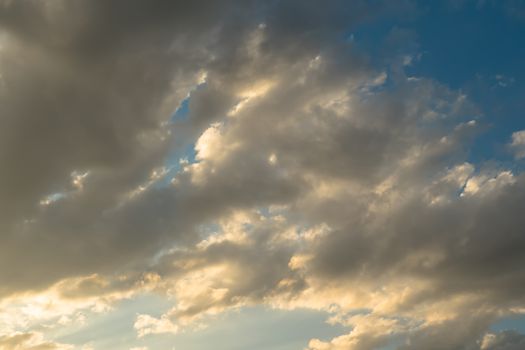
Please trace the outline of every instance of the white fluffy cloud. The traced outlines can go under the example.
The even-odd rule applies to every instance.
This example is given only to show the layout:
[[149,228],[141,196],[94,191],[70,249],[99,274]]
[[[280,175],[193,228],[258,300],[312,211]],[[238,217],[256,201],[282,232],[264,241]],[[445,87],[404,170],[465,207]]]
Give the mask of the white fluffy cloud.
[[525,157],[525,130],[521,130],[513,133],[512,136],[511,148],[515,152],[515,156],[518,160]]

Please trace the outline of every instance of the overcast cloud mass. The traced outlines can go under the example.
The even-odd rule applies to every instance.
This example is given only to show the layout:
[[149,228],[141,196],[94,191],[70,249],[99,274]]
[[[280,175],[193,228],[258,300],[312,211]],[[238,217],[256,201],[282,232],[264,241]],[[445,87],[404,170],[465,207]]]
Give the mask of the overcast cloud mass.
[[[523,119],[525,2],[518,0],[492,1],[449,0],[433,5],[421,0],[191,0],[0,0],[0,350],[164,350],[219,349],[322,350],[525,350],[525,127]],[[322,317],[320,326],[297,326],[285,317],[314,312]],[[246,343],[240,331],[220,333],[224,326],[241,330],[245,311],[258,338]],[[262,326],[268,317],[280,317],[280,324]],[[481,26],[496,21],[502,32]],[[507,320],[517,320],[514,327],[496,326]],[[298,334],[293,341],[276,333],[286,334]]]

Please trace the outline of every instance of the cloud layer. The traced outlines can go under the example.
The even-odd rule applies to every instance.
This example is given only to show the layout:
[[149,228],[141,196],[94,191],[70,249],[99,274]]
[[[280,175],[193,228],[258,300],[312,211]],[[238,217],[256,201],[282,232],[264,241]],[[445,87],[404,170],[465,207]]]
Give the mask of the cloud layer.
[[[379,61],[347,36],[359,24],[383,18],[410,16],[418,12],[413,2],[279,1],[66,1],[40,2],[0,1],[0,295],[5,305],[31,305],[44,308],[45,317],[13,308],[0,319],[0,349],[69,349],[66,345],[55,344],[28,330],[37,322],[75,322],[85,309],[98,313],[113,302],[142,293],[155,293],[173,299],[173,308],[160,317],[139,314],[134,324],[138,336],[175,332],[211,322],[221,312],[254,304],[284,309],[310,308],[330,313],[330,322],[348,326],[348,333],[327,341],[311,339],[308,349],[375,349],[397,340],[401,349],[518,349],[524,338],[516,332],[489,333],[489,325],[504,316],[523,312],[525,289],[524,238],[525,175],[494,162],[489,165],[474,164],[467,156],[473,140],[486,126],[481,113],[466,95],[429,78],[409,76],[404,69],[415,59],[398,41],[405,37],[395,31],[385,45],[386,54]],[[523,159],[523,130],[509,136],[509,148]],[[55,307],[43,307],[42,298],[55,298]]]

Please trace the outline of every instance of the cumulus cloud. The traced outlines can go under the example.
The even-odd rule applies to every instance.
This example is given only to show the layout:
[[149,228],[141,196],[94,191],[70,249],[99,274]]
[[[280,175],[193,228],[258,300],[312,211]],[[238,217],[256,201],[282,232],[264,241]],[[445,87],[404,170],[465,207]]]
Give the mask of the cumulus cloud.
[[[340,12],[341,6],[330,6],[318,12],[316,4],[269,6],[253,1],[234,3],[230,1],[204,2],[158,1],[148,4],[142,1],[57,1],[52,3],[3,1],[0,9],[2,86],[1,156],[3,170],[0,180],[2,227],[2,266],[11,266],[7,271],[1,270],[4,294],[16,289],[33,288],[79,272],[110,271],[129,262],[137,263],[152,256],[167,242],[195,240],[190,232],[195,225],[220,211],[217,204],[197,214],[188,214],[202,200],[197,193],[188,199],[185,191],[156,195],[151,176],[154,169],[165,166],[165,161],[177,148],[196,141],[210,123],[218,121],[242,99],[254,98],[251,82],[275,78],[292,59],[315,53],[320,49],[321,39],[345,28],[366,14],[365,5],[359,2]],[[171,115],[188,95],[191,99],[189,120],[172,123]],[[294,184],[283,184],[276,188],[268,179],[268,186],[274,188],[268,197],[285,196],[294,191]],[[317,28],[293,47],[287,44],[311,24]],[[260,14],[268,14],[266,27],[247,19]],[[16,260],[24,275],[13,273],[10,261]],[[59,240],[62,254],[51,254]],[[27,259],[16,259],[20,251],[26,252]],[[288,25],[292,17],[296,24]],[[79,173],[83,181],[79,187]]]
[[513,150],[517,159],[525,158],[525,130],[520,130],[522,131],[517,131],[512,134],[512,140],[510,145],[512,150]]
[[523,348],[525,345],[525,336],[515,331],[505,331],[498,333],[489,333],[484,336],[481,345],[481,350],[515,350]]
[[9,334],[28,330],[42,332],[63,329],[79,329],[87,324],[90,316],[112,310],[115,304],[123,300],[130,299],[137,295],[150,292],[157,286],[158,276],[148,274],[136,276],[102,276],[98,275],[82,276],[61,280],[45,290],[21,293],[0,299],[0,332]]
[[[414,9],[412,2],[348,2],[335,0],[321,7],[317,1],[266,2],[262,1],[86,1],[22,2],[0,1],[0,223],[0,297],[16,319],[0,312],[3,327],[13,333],[36,322],[73,323],[82,312],[102,310],[116,301],[150,291],[173,299],[174,306],[159,317],[139,313],[133,325],[139,336],[175,332],[207,322],[226,310],[261,304],[284,309],[303,307],[326,311],[330,322],[346,325],[352,330],[328,341],[311,339],[309,349],[374,349],[399,340],[399,349],[511,349],[522,340],[514,333],[485,334],[491,322],[524,306],[524,240],[525,175],[496,165],[490,169],[468,162],[468,148],[483,126],[478,111],[464,94],[429,78],[407,77],[399,65],[406,57],[388,55],[380,66],[351,41],[340,39],[359,22]],[[3,342],[28,342],[36,349],[59,348],[28,332],[0,338]],[[513,133],[511,148],[522,158],[523,131]],[[189,111],[182,119],[172,115],[186,105]],[[49,307],[48,299],[60,300]]]
[[5,350],[68,350],[73,349],[74,346],[46,341],[40,333],[17,333],[13,334],[5,335],[0,335],[0,349]]
[[134,324],[134,327],[137,331],[139,337],[143,337],[146,335],[151,334],[174,333],[178,333],[178,326],[172,323],[168,318],[164,317],[160,318],[160,319],[152,317],[148,315],[138,315],[136,320]]

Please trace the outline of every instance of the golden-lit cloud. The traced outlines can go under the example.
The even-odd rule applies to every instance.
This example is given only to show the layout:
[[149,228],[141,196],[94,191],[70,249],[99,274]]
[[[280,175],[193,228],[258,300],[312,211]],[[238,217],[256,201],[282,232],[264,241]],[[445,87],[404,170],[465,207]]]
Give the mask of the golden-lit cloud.
[[[376,349],[393,344],[399,349],[518,349],[524,337],[516,332],[491,332],[490,325],[505,316],[524,314],[525,176],[518,165],[525,145],[523,130],[511,133],[502,149],[513,153],[509,160],[480,162],[468,155],[476,138],[484,129],[483,114],[462,89],[454,89],[428,77],[407,74],[419,54],[385,47],[374,57],[348,34],[360,23],[418,12],[411,2],[330,1],[322,6],[314,1],[86,1],[29,2],[0,0],[0,241],[0,349],[95,349],[96,338],[86,344],[78,334],[115,310],[133,299],[141,306],[125,315],[133,343],[118,345],[134,350],[154,348],[146,341],[206,328],[231,311],[258,306],[289,311],[308,309],[323,312],[328,322],[345,330],[333,339],[311,339],[304,344],[310,350]],[[163,300],[168,306],[146,308],[139,299],[146,296]],[[80,339],[76,344],[62,344],[61,339]]]

